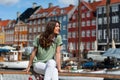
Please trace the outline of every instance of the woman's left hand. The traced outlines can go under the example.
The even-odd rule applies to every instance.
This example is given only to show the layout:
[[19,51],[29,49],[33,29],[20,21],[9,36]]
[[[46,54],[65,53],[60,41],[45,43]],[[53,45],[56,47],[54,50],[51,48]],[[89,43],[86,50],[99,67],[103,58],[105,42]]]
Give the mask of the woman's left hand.
[[69,70],[57,70],[60,72],[69,72]]

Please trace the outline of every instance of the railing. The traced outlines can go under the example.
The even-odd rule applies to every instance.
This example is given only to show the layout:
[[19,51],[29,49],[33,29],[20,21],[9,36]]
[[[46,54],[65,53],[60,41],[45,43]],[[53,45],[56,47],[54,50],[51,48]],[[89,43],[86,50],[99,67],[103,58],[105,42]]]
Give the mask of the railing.
[[[120,73],[119,75],[113,74],[100,74],[96,73],[98,74],[94,73],[78,73],[70,72],[66,72],[64,73],[59,73],[59,76],[68,76],[66,77],[70,76],[75,77],[81,77],[79,76],[84,77],[94,77],[103,78],[116,79],[120,79]],[[8,74],[23,74],[30,75],[33,73],[31,72],[27,72],[29,73],[22,71],[17,70],[15,71],[16,70],[12,71],[7,70],[9,71],[5,70],[1,70],[0,73],[1,75]]]

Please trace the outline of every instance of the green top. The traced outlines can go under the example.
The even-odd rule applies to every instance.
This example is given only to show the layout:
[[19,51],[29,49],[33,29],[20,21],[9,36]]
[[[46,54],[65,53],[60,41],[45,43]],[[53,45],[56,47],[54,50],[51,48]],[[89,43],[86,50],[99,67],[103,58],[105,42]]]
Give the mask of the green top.
[[39,43],[38,39],[39,41],[39,36],[36,37],[33,43],[33,46],[38,47],[38,51],[33,61],[33,63],[40,62],[38,61],[43,62],[44,62],[44,63],[53,58],[55,54],[57,46],[63,45],[62,44],[62,40],[61,35],[57,35],[57,36],[54,40],[54,41],[51,46],[46,49],[42,48],[39,44],[38,41]]

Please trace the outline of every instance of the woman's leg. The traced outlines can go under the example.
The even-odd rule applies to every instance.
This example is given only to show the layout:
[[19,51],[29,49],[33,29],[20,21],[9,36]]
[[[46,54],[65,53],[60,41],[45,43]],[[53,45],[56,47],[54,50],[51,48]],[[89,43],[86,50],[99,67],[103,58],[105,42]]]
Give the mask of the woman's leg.
[[52,59],[50,60],[46,63],[42,63],[42,62],[35,63],[34,67],[34,71],[39,74],[43,74],[44,76],[44,80],[58,80],[58,71],[56,67],[56,62]]
[[39,74],[43,74],[44,76],[46,65],[46,64],[41,62],[37,62],[37,64],[36,62],[33,68],[34,71]]
[[56,68],[56,62],[53,60],[49,60],[46,64],[45,75],[44,76],[44,80],[58,80],[58,70]]

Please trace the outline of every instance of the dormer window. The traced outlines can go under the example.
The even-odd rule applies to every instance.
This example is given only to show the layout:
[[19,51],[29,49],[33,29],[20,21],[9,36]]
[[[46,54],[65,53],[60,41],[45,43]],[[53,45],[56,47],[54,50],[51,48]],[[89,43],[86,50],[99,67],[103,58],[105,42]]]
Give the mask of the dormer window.
[[41,15],[45,16],[49,13],[45,12]]
[[42,16],[41,15],[40,13],[38,14],[37,15],[38,18]]
[[58,13],[55,11],[52,12],[53,16],[54,15]]
[[11,25],[10,23],[8,27],[11,27]]
[[65,11],[63,8],[61,11],[61,13],[62,15]]
[[82,6],[81,9],[84,10],[85,10],[85,6]]

